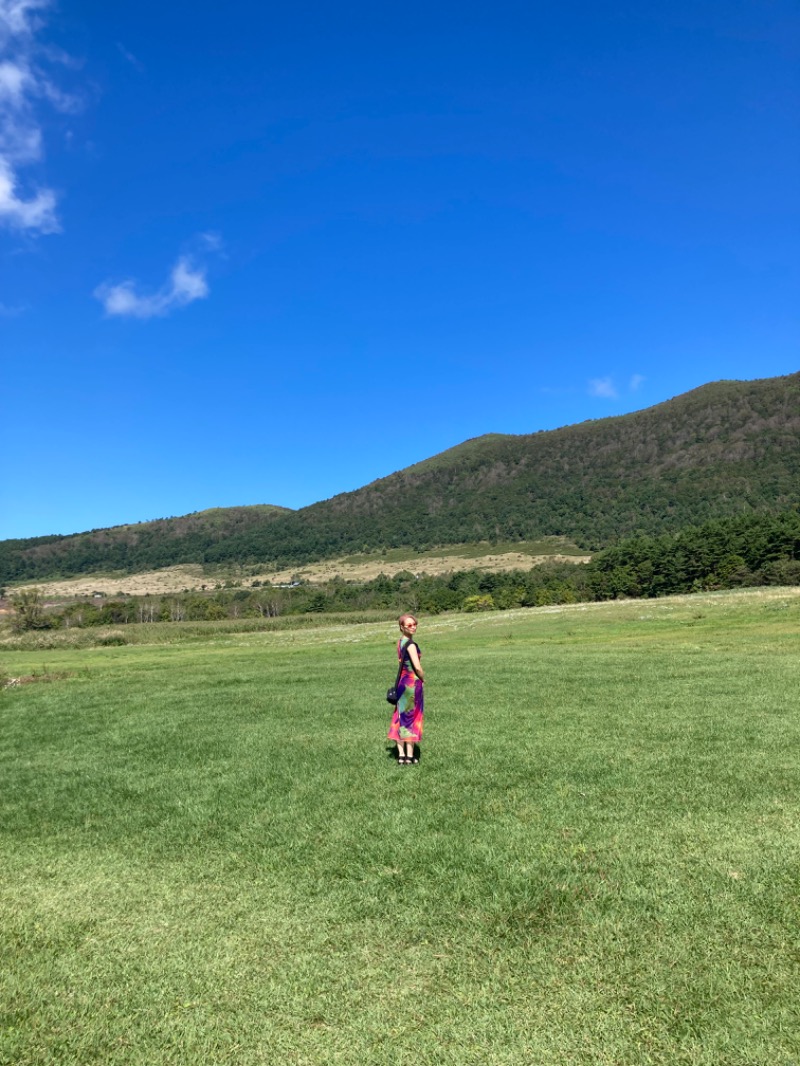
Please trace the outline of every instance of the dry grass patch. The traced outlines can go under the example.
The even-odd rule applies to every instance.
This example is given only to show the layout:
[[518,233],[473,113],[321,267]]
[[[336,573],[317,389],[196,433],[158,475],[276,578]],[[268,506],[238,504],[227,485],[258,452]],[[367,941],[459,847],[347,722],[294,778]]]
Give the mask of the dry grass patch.
[[10,676],[0,673],[0,688],[9,688],[36,683],[51,683],[59,680],[63,680],[73,676],[73,672],[69,671],[52,671],[46,670],[40,673],[34,673],[17,676]]
[[432,576],[466,570],[481,569],[495,572],[522,569],[526,570],[545,562],[566,562],[583,563],[589,561],[590,555],[582,556],[555,554],[531,555],[521,552],[507,552],[474,557],[452,554],[425,554],[398,561],[377,557],[366,557],[362,560],[354,561],[343,559],[325,561],[297,568],[288,568],[259,575],[257,579],[274,583],[288,583],[295,575],[311,582],[323,582],[339,577],[349,581],[362,582],[370,581],[382,574],[391,577],[402,571],[409,571],[415,574],[425,573]]
[[273,584],[288,584],[299,577],[311,583],[323,583],[338,577],[351,582],[367,582],[382,574],[391,577],[402,571],[433,576],[473,569],[493,571],[526,570],[545,562],[587,563],[591,557],[587,555],[555,553],[532,554],[525,551],[492,551],[486,545],[486,554],[481,554],[481,545],[461,549],[445,549],[397,557],[401,553],[390,552],[385,556],[378,555],[352,556],[299,566],[261,571],[244,576],[241,571],[220,571],[209,574],[198,564],[186,564],[135,574],[118,576],[98,574],[60,580],[37,582],[15,586],[14,591],[38,588],[47,599],[88,598],[98,591],[108,598],[126,594],[135,596],[162,595],[188,590],[210,589],[228,580],[236,580],[248,585],[255,581]]
[[36,588],[40,589],[45,597],[76,598],[91,597],[96,591],[110,597],[126,594],[141,596],[179,592],[185,589],[199,588],[203,584],[213,586],[217,580],[208,577],[199,564],[185,564],[157,570],[124,576],[87,575],[61,580],[36,582],[13,587],[15,592]]

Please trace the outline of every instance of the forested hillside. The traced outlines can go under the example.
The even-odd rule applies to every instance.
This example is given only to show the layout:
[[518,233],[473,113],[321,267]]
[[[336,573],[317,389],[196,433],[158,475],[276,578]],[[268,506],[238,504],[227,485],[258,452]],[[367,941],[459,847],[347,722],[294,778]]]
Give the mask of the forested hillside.
[[591,551],[633,536],[663,534],[714,518],[786,509],[800,500],[800,373],[750,382],[716,382],[640,412],[522,436],[489,435],[471,441],[359,489],[292,513],[258,515],[212,539],[206,535],[120,539],[114,530],[63,538],[54,543],[17,543],[0,554],[4,581],[86,572],[99,568],[138,569],[184,562],[259,561],[291,565],[368,549],[403,546],[419,549],[458,543],[565,536]]
[[704,387],[644,411],[525,436],[487,435],[357,490],[300,510],[251,535],[216,545],[206,557],[217,562],[230,558],[274,559],[292,563],[369,548],[409,545],[421,550],[435,545],[563,535],[593,551],[632,535],[665,533],[712,518],[791,506],[800,496],[800,373],[789,377],[750,382],[721,382]]
[[96,530],[74,535],[0,541],[0,583],[37,578],[46,574],[65,574],[88,573],[99,570],[147,570],[172,565],[176,562],[201,559],[212,546],[227,539],[245,536],[255,527],[262,528],[277,517],[289,513],[288,509],[271,505],[255,505],[247,507],[215,508],[185,516]]

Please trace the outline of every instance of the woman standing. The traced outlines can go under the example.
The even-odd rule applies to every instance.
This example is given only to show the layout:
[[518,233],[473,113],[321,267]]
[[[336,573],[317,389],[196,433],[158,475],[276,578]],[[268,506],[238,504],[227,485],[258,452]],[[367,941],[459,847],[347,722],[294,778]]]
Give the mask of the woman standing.
[[389,739],[397,742],[398,765],[418,764],[419,759],[415,753],[415,745],[420,744],[423,730],[424,704],[424,674],[420,663],[421,652],[414,640],[417,628],[417,621],[411,614],[403,614],[399,620],[401,636],[397,646],[398,659],[402,666],[397,687],[400,697],[393,714],[388,735]]

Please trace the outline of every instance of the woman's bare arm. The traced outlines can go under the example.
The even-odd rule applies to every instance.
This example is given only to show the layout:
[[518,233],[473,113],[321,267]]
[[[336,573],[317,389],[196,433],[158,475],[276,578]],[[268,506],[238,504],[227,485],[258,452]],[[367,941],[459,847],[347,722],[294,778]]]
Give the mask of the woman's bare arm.
[[424,681],[424,673],[422,669],[417,649],[415,645],[411,644],[408,647],[408,655],[415,672],[419,678],[419,679]]

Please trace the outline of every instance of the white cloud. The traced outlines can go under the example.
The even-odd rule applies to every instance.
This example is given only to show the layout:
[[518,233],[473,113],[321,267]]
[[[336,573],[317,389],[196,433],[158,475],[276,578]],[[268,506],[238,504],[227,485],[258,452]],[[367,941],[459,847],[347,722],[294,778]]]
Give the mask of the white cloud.
[[630,378],[629,385],[629,391],[636,392],[646,380],[646,378],[639,374],[635,374]]
[[40,160],[43,154],[41,128],[36,113],[36,104],[45,101],[62,113],[73,113],[81,106],[78,98],[62,89],[44,73],[43,64],[57,62],[69,66],[69,58],[56,50],[39,45],[35,36],[45,23],[42,14],[50,5],[50,0],[0,0],[0,225],[33,233],[54,233],[60,229],[56,211],[56,194],[49,188],[23,187],[22,169]]
[[0,155],[0,222],[6,221],[11,225],[22,229],[48,233],[58,232],[60,228],[55,209],[56,203],[54,193],[48,189],[39,191],[32,198],[24,199],[17,194],[16,174],[10,165]]
[[94,296],[103,303],[107,316],[130,317],[145,319],[164,316],[176,309],[208,296],[209,290],[204,267],[195,265],[188,256],[182,256],[172,269],[169,281],[156,292],[149,295],[140,295],[136,290],[136,284],[132,279],[115,285],[104,283],[95,290]]
[[0,0],[0,48],[9,37],[29,37],[41,26],[41,21],[32,12],[46,8],[51,0]]
[[589,382],[589,394],[596,397],[609,398],[615,398],[619,395],[610,377],[591,379]]
[[171,277],[171,300],[181,306],[207,296],[209,291],[205,276],[205,269],[193,269],[191,262],[185,257],[181,257],[173,269]]
[[30,72],[20,62],[3,61],[0,65],[0,102],[5,101],[7,106],[19,107],[22,103],[24,90],[31,84]]

